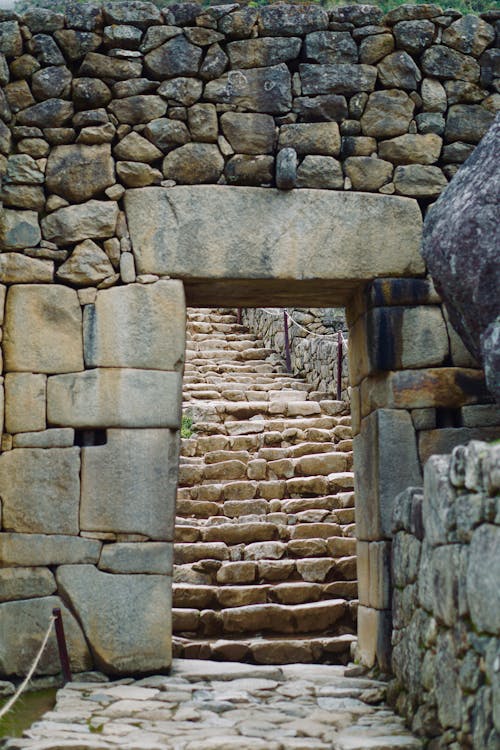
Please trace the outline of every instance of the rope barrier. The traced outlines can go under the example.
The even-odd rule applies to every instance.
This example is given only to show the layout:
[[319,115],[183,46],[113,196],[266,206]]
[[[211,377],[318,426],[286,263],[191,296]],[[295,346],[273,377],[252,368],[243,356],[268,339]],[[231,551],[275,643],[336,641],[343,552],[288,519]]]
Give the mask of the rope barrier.
[[17,690],[0,711],[0,719],[3,718],[16,702],[24,691],[32,677],[39,663],[46,646],[56,619],[54,614],[51,618],[49,625],[39,650],[31,667],[26,677]]
[[[330,334],[321,334],[314,332],[310,331],[301,324],[296,321],[288,312],[289,311],[284,310],[286,315],[289,320],[293,324],[304,331],[310,336],[320,338],[327,338],[338,337],[338,332]],[[281,313],[278,313],[273,310],[270,310],[266,308],[258,308],[275,318],[281,317]],[[340,332],[342,337],[343,344],[346,345],[348,344],[348,340],[344,336],[342,332]]]

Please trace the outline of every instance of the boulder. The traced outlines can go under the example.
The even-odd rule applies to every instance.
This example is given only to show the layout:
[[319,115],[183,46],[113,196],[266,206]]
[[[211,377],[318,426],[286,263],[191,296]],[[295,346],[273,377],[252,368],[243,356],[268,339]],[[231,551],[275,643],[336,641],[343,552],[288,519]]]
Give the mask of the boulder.
[[500,370],[494,366],[495,348],[492,343],[499,338],[500,318],[498,311],[498,290],[500,286],[500,273],[498,261],[498,248],[500,243],[496,200],[499,171],[497,155],[500,134],[500,117],[496,121],[428,214],[424,227],[422,253],[437,287],[447,306],[452,323],[473,355],[486,366],[488,388],[500,401]]
[[314,60],[321,64],[358,63],[358,53],[357,46],[350,33],[345,31],[317,31],[307,35],[305,41],[305,54],[306,58]]
[[374,92],[370,95],[364,112],[361,118],[361,126],[363,135],[371,136],[377,138],[389,138],[407,133],[412,118],[415,105],[411,98],[405,92],[395,89]]
[[88,145],[73,144],[58,146],[52,149],[48,159],[46,173],[46,183],[48,191],[64,198],[70,203],[81,203],[98,195],[115,183],[113,160],[111,156],[111,148],[109,144],[97,145],[92,146]]
[[286,64],[282,63],[277,65],[263,68],[250,68],[243,71],[238,70],[227,73],[218,78],[207,83],[204,95],[208,101],[238,105],[252,111],[273,114],[282,114],[288,112],[291,108],[292,99],[291,94],[291,76]]
[[95,286],[114,274],[114,270],[107,255],[94,241],[89,239],[76,246],[71,255],[59,268],[56,274],[57,278],[71,285],[79,287]]
[[166,179],[172,179],[182,184],[192,184],[217,182],[224,168],[224,160],[217,145],[202,143],[188,143],[168,153],[163,162],[163,174]]
[[273,38],[269,37],[230,42],[227,46],[227,52],[233,69],[261,67],[274,65],[292,60],[298,57],[302,43],[301,39],[294,37]]
[[97,666],[109,674],[127,674],[145,672],[160,672],[168,669],[171,663],[171,599],[170,582],[167,577],[158,575],[111,574],[102,572],[89,565],[60,566],[56,575],[59,588],[68,601],[81,622]]
[[6,209],[0,212],[0,248],[3,250],[21,250],[27,247],[33,247],[39,244],[41,237],[38,215],[36,211],[27,210],[23,211]]
[[274,120],[270,115],[246,113],[225,112],[221,117],[222,132],[236,153],[243,154],[253,154],[258,155],[272,153],[275,145],[276,135]]
[[62,208],[45,217],[42,221],[42,230],[44,239],[63,245],[93,238],[108,238],[114,236],[119,212],[118,203],[111,201],[103,201],[91,200],[81,204]]
[[174,78],[178,76],[197,76],[202,56],[202,49],[199,47],[190,43],[184,35],[179,35],[168,41],[164,44],[154,49],[145,56],[145,68],[154,79]]

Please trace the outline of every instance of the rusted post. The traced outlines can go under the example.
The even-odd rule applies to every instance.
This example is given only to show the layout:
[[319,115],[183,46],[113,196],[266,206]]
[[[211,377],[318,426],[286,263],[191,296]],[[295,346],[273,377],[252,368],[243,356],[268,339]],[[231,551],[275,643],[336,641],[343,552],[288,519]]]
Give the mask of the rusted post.
[[285,350],[285,361],[286,367],[288,372],[291,373],[291,364],[290,343],[289,336],[288,315],[285,309],[283,313],[284,319],[284,328]]
[[53,608],[53,615],[55,618],[55,630],[59,655],[63,677],[63,685],[72,681],[72,678],[68,653],[66,643],[61,610],[58,608]]
[[343,358],[343,340],[341,331],[338,332],[337,353],[337,400],[342,400],[342,380]]

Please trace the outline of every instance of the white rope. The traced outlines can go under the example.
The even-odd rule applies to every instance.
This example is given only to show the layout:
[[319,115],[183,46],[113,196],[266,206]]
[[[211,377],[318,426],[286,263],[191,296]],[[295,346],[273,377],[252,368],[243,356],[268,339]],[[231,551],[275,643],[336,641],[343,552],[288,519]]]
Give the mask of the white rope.
[[46,646],[52,629],[56,618],[52,615],[48,628],[36,657],[26,677],[15,693],[3,707],[0,711],[0,719],[8,712],[17,701],[28,684],[38,665]]
[[[310,336],[320,338],[327,338],[338,337],[338,332],[330,334],[321,334],[314,332],[310,331],[302,325],[295,320],[286,310],[283,310],[289,320],[296,326],[301,329],[305,332]],[[260,309],[276,318],[281,317],[282,313],[276,313],[275,311],[264,308],[258,308]],[[343,345],[348,345],[348,340],[344,336],[342,332],[340,332],[341,334]]]

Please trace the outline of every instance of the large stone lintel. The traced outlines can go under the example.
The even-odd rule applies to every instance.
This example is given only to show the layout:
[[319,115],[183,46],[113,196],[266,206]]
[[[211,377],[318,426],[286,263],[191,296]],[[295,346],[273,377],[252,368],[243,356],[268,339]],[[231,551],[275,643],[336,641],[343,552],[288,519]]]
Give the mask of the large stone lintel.
[[[321,283],[325,298],[315,299],[315,304],[345,303],[346,290],[376,277],[419,276],[425,272],[425,265],[419,253],[422,223],[420,210],[415,200],[399,197],[306,189],[290,191],[247,187],[208,186],[200,185],[169,188],[144,188],[126,191],[125,205],[138,273],[166,274],[185,281],[188,303],[210,301],[209,283],[224,280],[245,281],[245,285],[269,283],[280,292],[280,304],[296,303],[297,282]],[[220,303],[220,295],[214,295],[214,302]],[[235,302],[234,294],[226,304]]]

